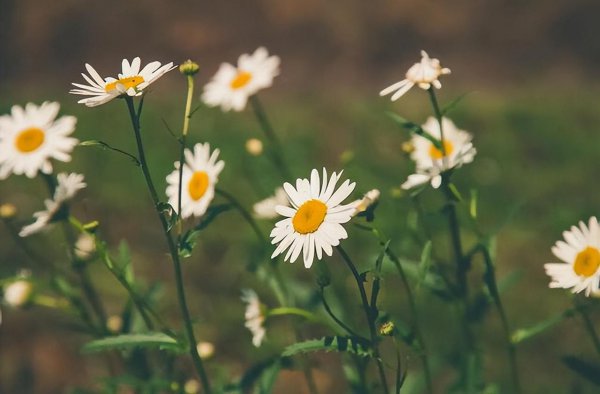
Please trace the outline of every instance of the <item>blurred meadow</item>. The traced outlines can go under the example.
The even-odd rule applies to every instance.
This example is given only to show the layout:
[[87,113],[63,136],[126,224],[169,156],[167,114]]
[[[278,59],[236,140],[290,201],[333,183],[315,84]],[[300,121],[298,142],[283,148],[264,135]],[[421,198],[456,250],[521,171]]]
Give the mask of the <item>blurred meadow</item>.
[[[221,62],[230,62],[262,45],[281,58],[281,75],[259,96],[283,145],[284,154],[295,177],[306,176],[312,168],[344,169],[344,176],[358,183],[353,199],[375,187],[382,193],[375,220],[401,256],[418,262],[424,235],[415,226],[416,216],[410,196],[399,186],[415,168],[401,146],[410,137],[385,114],[390,110],[421,124],[431,114],[424,91],[414,89],[396,103],[378,96],[379,90],[402,78],[423,48],[452,70],[437,96],[443,104],[467,94],[450,114],[457,126],[472,133],[478,154],[454,179],[466,200],[476,192],[478,218],[485,233],[497,233],[497,275],[505,287],[502,296],[513,331],[562,313],[570,304],[567,290],[550,289],[542,264],[556,260],[549,249],[569,226],[600,212],[600,187],[596,182],[600,136],[600,86],[596,75],[600,57],[600,3],[593,1],[375,1],[261,0],[251,1],[112,1],[96,2],[24,0],[0,1],[0,114],[8,113],[12,105],[50,100],[61,102],[61,113],[77,116],[76,139],[100,140],[131,153],[136,148],[123,99],[89,110],[67,93],[71,82],[79,82],[85,63],[93,64],[102,76],[113,71],[124,57],[180,63],[189,58],[200,64],[189,139],[219,148],[225,164],[218,186],[236,196],[246,208],[268,196],[283,182],[264,155],[252,156],[244,149],[248,138],[264,138],[251,111],[225,113],[202,105],[198,96]],[[268,306],[277,302],[251,271],[259,255],[252,229],[233,212],[226,212],[201,236],[192,257],[183,261],[188,299],[200,340],[214,343],[216,352],[207,366],[212,375],[233,379],[253,363],[268,358],[293,340],[288,332],[294,318],[275,320],[268,328],[267,343],[256,349],[244,324],[244,305],[240,300],[240,289],[253,287]],[[72,163],[56,163],[56,169],[84,173],[88,184],[73,209],[82,221],[100,220],[100,232],[114,253],[126,242],[138,278],[153,290],[158,309],[170,322],[179,319],[172,270],[158,223],[139,168],[122,155],[95,147],[76,147]],[[83,355],[79,349],[89,338],[69,330],[70,319],[48,308],[10,309],[3,306],[0,330],[0,393],[61,393],[93,386],[106,374],[100,355]],[[560,358],[570,355],[593,360],[598,355],[576,316],[518,346],[518,364],[524,393],[595,393],[599,388],[571,371]],[[175,70],[153,85],[145,100],[142,127],[150,167],[161,199],[180,146],[169,130],[180,131],[186,92],[185,78]],[[506,389],[509,379],[499,319],[494,315],[476,329],[486,352],[484,378]],[[27,221],[47,195],[43,181],[13,175],[0,183],[0,202],[17,205],[19,220]],[[417,303],[428,306],[420,319],[429,348],[444,348],[458,327],[452,326],[448,306],[425,292]],[[43,277],[45,270],[23,253],[4,226],[0,226],[0,278],[11,276],[24,267]],[[311,358],[322,393],[347,393],[337,353],[321,353]],[[282,263],[281,271],[300,300],[314,304],[317,274],[298,263]],[[111,315],[122,311],[125,294],[100,263],[90,265],[91,275]],[[436,226],[442,203],[431,188],[422,194],[435,241],[434,254],[443,261],[449,259],[445,232]],[[348,225],[349,238],[344,245],[365,268],[380,252],[369,234]],[[391,278],[381,296],[385,309],[400,317],[408,311],[400,280]],[[35,239],[34,250],[48,259],[64,259],[60,231]],[[343,282],[350,279],[339,256],[325,260],[341,299],[356,296]],[[301,372],[283,371],[273,392],[305,393]],[[322,327],[305,323],[302,334],[306,339],[324,335]],[[410,372],[417,359],[407,348],[408,386],[421,384]],[[452,378],[447,370],[435,374],[435,387],[445,387]],[[469,280],[478,281],[483,267],[476,264]],[[180,369],[191,376],[191,366],[181,361]],[[260,222],[267,235],[272,223]],[[466,244],[475,237],[467,231],[464,236]],[[600,315],[591,315],[598,327]]]

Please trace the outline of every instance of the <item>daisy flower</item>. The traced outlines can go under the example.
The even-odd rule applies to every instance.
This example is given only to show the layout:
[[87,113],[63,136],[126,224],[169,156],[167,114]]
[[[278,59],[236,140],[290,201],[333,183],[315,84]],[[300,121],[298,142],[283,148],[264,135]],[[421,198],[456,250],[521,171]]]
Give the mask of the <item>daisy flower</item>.
[[66,202],[72,199],[78,191],[86,187],[83,175],[74,173],[70,174],[60,173],[57,177],[58,184],[56,188],[52,199],[46,199],[44,202],[46,209],[33,214],[35,222],[22,228],[19,234],[22,238],[38,232],[45,228],[51,223],[58,219],[58,215]]
[[228,111],[232,109],[236,111],[241,111],[245,108],[248,98],[256,93],[260,90],[271,86],[273,80],[279,73],[280,58],[276,56],[270,56],[264,47],[259,47],[252,55],[246,54],[242,54],[238,60],[237,67],[227,63],[222,63],[219,69],[213,78],[205,87],[202,95],[202,99],[206,105],[213,107],[220,106],[223,111]]
[[283,187],[287,194],[292,207],[282,205],[276,206],[276,212],[287,218],[276,223],[275,227],[270,234],[272,244],[279,244],[271,256],[273,258],[287,250],[284,261],[295,262],[302,251],[305,268],[310,268],[316,255],[317,259],[321,261],[323,250],[327,255],[332,256],[332,246],[338,246],[341,239],[347,238],[347,232],[341,224],[348,222],[351,218],[355,208],[352,203],[344,205],[340,203],[348,197],[354,189],[356,184],[347,180],[335,191],[336,185],[341,176],[341,172],[337,175],[334,171],[328,181],[326,170],[323,169],[322,184],[319,178],[319,172],[313,168],[310,179],[297,179],[295,187],[286,182]]
[[289,206],[287,195],[285,191],[282,187],[278,187],[275,191],[274,195],[267,198],[254,204],[253,209],[255,217],[261,219],[275,219],[278,215],[276,209],[276,205]]
[[68,136],[75,130],[76,118],[72,116],[64,116],[57,118],[60,106],[57,102],[44,102],[39,107],[32,103],[28,103],[24,108],[17,105],[13,106],[10,115],[0,116],[0,180],[5,179],[12,173],[16,175],[24,174],[30,178],[35,177],[39,171],[48,174],[53,170],[51,159],[67,162],[71,160],[70,152],[78,144],[78,140]]
[[245,325],[251,332],[253,336],[252,342],[255,347],[259,347],[266,336],[266,331],[264,324],[266,318],[264,308],[255,292],[250,289],[243,289],[241,300],[247,303],[245,314]]
[[[214,197],[215,190],[215,186],[218,181],[218,176],[222,170],[225,164],[222,160],[217,161],[220,152],[217,148],[210,154],[210,145],[206,143],[204,144],[196,144],[192,150],[185,150],[185,160],[182,179],[181,217],[185,219],[193,215],[200,216],[205,213],[210,203]],[[179,162],[175,162],[175,170],[166,177],[168,184],[166,192],[170,204],[176,212],[178,208],[179,184]]]
[[579,221],[579,227],[573,225],[570,230],[563,232],[564,241],[560,240],[552,247],[552,253],[564,263],[549,263],[544,265],[545,271],[552,279],[549,285],[550,288],[572,288],[572,293],[579,293],[584,290],[586,296],[599,291],[600,277],[600,228],[596,217],[591,217],[587,226],[583,221]]
[[350,204],[354,206],[354,211],[351,216],[355,216],[361,213],[366,211],[373,205],[377,204],[380,196],[380,191],[377,189],[372,189],[363,196],[363,198],[357,200]]
[[[438,188],[441,184],[441,174],[445,171],[462,166],[463,164],[473,162],[476,152],[471,141],[473,139],[471,134],[463,130],[458,129],[450,119],[443,117],[442,122],[444,138],[444,149],[443,151],[437,147],[428,139],[418,135],[414,135],[411,140],[412,149],[411,158],[416,162],[416,173],[409,176],[407,181],[401,187],[405,190],[425,183],[430,182],[434,188]],[[421,126],[424,131],[439,141],[441,138],[441,133],[438,120],[433,117],[429,117],[427,121]]]
[[422,58],[420,62],[410,67],[406,74],[406,78],[384,89],[380,92],[380,96],[384,96],[394,92],[391,98],[392,101],[396,101],[415,85],[417,85],[422,89],[426,90],[433,86],[438,89],[441,89],[441,84],[438,79],[441,75],[450,74],[451,70],[447,68],[442,68],[438,59],[430,58],[426,52],[422,49],[421,54]]
[[141,68],[141,61],[139,57],[135,57],[130,64],[127,59],[122,59],[122,72],[118,74],[118,78],[108,77],[103,79],[91,65],[87,64],[85,66],[89,76],[83,73],[83,77],[89,85],[76,83],[72,83],[77,89],[70,90],[71,94],[91,96],[80,100],[77,102],[83,104],[89,107],[97,106],[108,102],[121,95],[136,96],[142,95],[147,87],[168,72],[175,68],[172,62],[162,65],[159,61],[154,61]]

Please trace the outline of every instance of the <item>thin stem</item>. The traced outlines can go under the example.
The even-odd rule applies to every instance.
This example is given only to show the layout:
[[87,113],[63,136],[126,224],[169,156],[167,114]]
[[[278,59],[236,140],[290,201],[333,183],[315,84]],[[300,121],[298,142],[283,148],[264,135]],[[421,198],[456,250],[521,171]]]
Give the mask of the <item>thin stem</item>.
[[269,310],[266,316],[267,318],[273,316],[280,316],[293,315],[302,317],[309,321],[314,322],[321,322],[321,319],[312,313],[303,309],[292,307],[280,307],[274,308]]
[[321,288],[321,299],[324,307],[329,316],[341,327],[349,334],[352,336],[360,338],[361,336],[351,329],[351,328],[335,315],[327,302],[324,294],[324,290],[325,289]]
[[447,162],[446,149],[443,129],[442,114],[440,110],[436,95],[432,85],[428,90],[430,100],[432,104],[433,110],[439,125],[440,133],[440,139],[442,156],[442,160],[445,168],[447,169]]
[[383,368],[383,364],[380,358],[379,352],[377,335],[375,325],[375,321],[373,311],[370,307],[365,288],[363,283],[363,279],[358,272],[350,257],[339,244],[336,248],[342,257],[344,261],[352,273],[358,286],[361,299],[366,318],[368,323],[374,354],[384,392],[385,394],[389,393],[385,372]]
[[173,263],[176,283],[177,295],[189,344],[189,352],[196,370],[200,378],[203,389],[206,394],[210,394],[212,392],[206,372],[204,368],[203,363],[197,351],[197,342],[194,333],[190,315],[186,300],[181,265],[177,248],[172,238],[169,233],[169,229],[167,221],[158,207],[159,203],[158,195],[154,186],[146,160],[141,135],[140,122],[139,115],[141,114],[142,102],[140,104],[137,114],[135,110],[132,97],[125,97],[131,120],[138,150],[138,154],[143,174],[154,205],[155,210],[161,223]]
[[189,128],[189,122],[192,114],[190,113],[194,88],[194,79],[192,75],[187,75],[187,86],[188,84],[186,103],[183,126],[182,131],[180,151],[178,186],[177,210],[178,218],[178,222],[177,226],[178,232],[178,243],[180,240],[183,225],[181,216],[183,177],[184,157],[186,145],[186,139]]
[[[431,394],[433,393],[433,387],[430,368],[428,358],[428,352],[419,321],[418,310],[416,304],[416,298],[412,290],[407,276],[398,257],[388,245],[385,252],[388,257],[394,264],[398,272],[404,287],[409,304],[412,317],[412,324],[420,350],[419,355],[423,367],[427,388],[427,392]],[[372,231],[370,232],[378,239],[380,246],[385,246],[387,242],[386,237],[381,231],[374,227],[360,225],[361,228]]]
[[585,308],[582,308],[578,301],[577,301],[575,296],[574,302],[576,306],[577,311],[583,320],[584,326],[594,345],[596,351],[600,356],[600,340],[596,331],[593,323]]
[[215,188],[216,193],[220,195],[230,202],[238,211],[241,215],[251,227],[261,242],[266,243],[268,242],[268,240],[252,216],[237,200],[234,196],[227,192],[219,188]]
[[493,261],[488,249],[482,245],[481,245],[480,249],[486,265],[486,273],[484,278],[494,302],[500,318],[505,337],[509,362],[514,392],[517,394],[521,393],[521,388],[518,370],[516,350],[515,344],[512,340],[511,332],[507,316],[504,309],[497,287]]
[[270,143],[270,150],[271,156],[275,165],[279,170],[284,179],[292,179],[291,173],[282,155],[283,149],[269,121],[265,111],[256,94],[250,97],[250,102],[253,110],[258,122]]

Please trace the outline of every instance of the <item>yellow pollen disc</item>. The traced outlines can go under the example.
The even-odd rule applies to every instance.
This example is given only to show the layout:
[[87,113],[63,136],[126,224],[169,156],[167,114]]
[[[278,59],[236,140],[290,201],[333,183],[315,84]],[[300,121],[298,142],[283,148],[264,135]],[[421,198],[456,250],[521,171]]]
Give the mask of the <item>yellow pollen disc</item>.
[[197,171],[193,173],[193,174],[189,182],[188,187],[189,194],[192,200],[196,201],[203,197],[209,185],[209,178],[206,172],[202,171]]
[[243,87],[249,83],[252,78],[252,74],[246,71],[238,71],[237,75],[235,77],[231,82],[230,85],[232,89],[239,89]]
[[[430,157],[434,159],[440,159],[444,157],[444,153],[439,149],[434,146],[436,145],[431,144],[429,152]],[[453,151],[454,148],[452,143],[448,140],[444,140],[444,144],[445,156],[450,156]]]
[[33,127],[24,130],[19,133],[15,140],[15,146],[20,152],[24,153],[28,153],[36,150],[42,145],[45,140],[45,135],[44,131],[39,128]]
[[308,201],[301,205],[292,219],[292,223],[295,231],[301,234],[305,234],[312,233],[318,230],[318,229],[324,220],[327,212],[327,206],[319,200],[314,199]]
[[119,84],[123,85],[126,90],[130,88],[134,88],[145,81],[142,76],[135,76],[131,77],[123,78],[113,82],[111,82],[105,85],[105,90],[107,93],[112,91],[116,89],[118,83]]
[[597,249],[592,247],[588,247],[577,254],[573,267],[576,274],[580,276],[589,277],[595,274],[600,266],[600,251]]

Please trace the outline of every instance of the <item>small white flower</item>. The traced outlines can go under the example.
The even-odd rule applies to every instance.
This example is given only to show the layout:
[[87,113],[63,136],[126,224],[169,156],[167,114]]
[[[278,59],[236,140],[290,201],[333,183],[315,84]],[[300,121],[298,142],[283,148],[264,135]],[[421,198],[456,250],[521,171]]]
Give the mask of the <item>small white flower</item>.
[[103,79],[91,65],[87,64],[85,66],[90,76],[82,73],[83,77],[89,85],[71,83],[79,89],[72,89],[69,93],[78,95],[91,96],[80,100],[77,102],[83,104],[89,107],[97,106],[108,102],[121,95],[136,96],[142,95],[147,87],[168,72],[177,67],[171,62],[161,66],[160,62],[154,61],[141,68],[141,61],[139,57],[135,57],[130,64],[127,59],[122,59],[122,72],[118,74],[118,78],[108,77]]
[[[203,144],[196,144],[193,151],[185,150],[185,163],[183,169],[182,184],[181,213],[181,217],[185,219],[193,215],[200,216],[205,213],[210,203],[214,197],[215,190],[215,186],[218,181],[218,176],[224,167],[225,163],[221,160],[217,161],[220,152],[217,148],[210,154],[210,145],[207,143]],[[179,162],[175,162],[175,170],[165,178],[168,183],[166,194],[169,199],[169,203],[176,211],[178,208],[179,184]]]
[[253,336],[252,342],[255,347],[259,347],[266,336],[266,330],[264,326],[265,318],[264,309],[256,293],[250,289],[243,289],[241,300],[247,303],[245,314],[245,325],[251,332]]
[[[408,189],[429,182],[434,188],[438,188],[441,184],[441,174],[445,171],[460,167],[464,164],[472,162],[476,154],[476,150],[471,142],[472,138],[471,134],[463,130],[458,129],[450,119],[444,117],[442,120],[444,139],[444,150],[437,148],[431,141],[424,137],[418,135],[414,135],[410,142],[413,148],[411,154],[411,158],[415,161],[416,167],[416,173],[409,176],[406,182],[401,185],[402,189]],[[433,117],[429,117],[425,123],[421,126],[423,130],[440,142],[441,134],[438,120]]]
[[44,102],[40,107],[30,102],[23,108],[17,105],[13,106],[11,110],[11,115],[0,116],[0,180],[6,178],[12,173],[16,175],[24,174],[30,178],[35,177],[39,171],[46,174],[51,173],[53,169],[51,159],[67,162],[71,160],[70,153],[78,143],[77,139],[68,136],[75,130],[76,118],[72,116],[63,116],[57,119],[60,106],[57,102]]
[[267,198],[254,204],[253,209],[255,217],[261,219],[272,219],[277,218],[278,214],[276,210],[276,206],[280,205],[285,206],[289,206],[287,195],[285,191],[282,187],[278,187],[275,191],[274,195]]
[[599,292],[600,278],[600,227],[596,217],[591,217],[587,226],[583,221],[579,221],[579,227],[573,225],[570,230],[563,232],[564,241],[560,240],[552,247],[552,253],[565,263],[549,263],[544,265],[545,271],[552,279],[549,285],[550,288],[572,288],[572,293],[578,293],[585,290],[586,297]]
[[7,285],[4,291],[4,299],[7,304],[12,307],[16,308],[21,307],[27,304],[31,299],[33,292],[33,286],[31,282],[27,280],[23,279],[19,279]]
[[33,215],[36,220],[31,224],[23,227],[19,234],[22,237],[26,237],[38,232],[45,228],[56,219],[57,215],[65,203],[73,198],[77,191],[86,187],[83,175],[74,173],[68,174],[60,172],[57,176],[57,185],[52,199],[46,199],[44,202],[46,209],[42,211],[36,212]]
[[342,174],[333,172],[328,182],[326,170],[323,169],[322,184],[319,178],[319,172],[314,168],[311,173],[311,179],[297,179],[295,187],[288,183],[283,185],[292,207],[282,205],[276,206],[276,211],[286,218],[276,223],[275,227],[270,234],[272,244],[279,244],[271,256],[273,258],[287,250],[284,261],[295,262],[302,251],[305,268],[311,268],[316,253],[317,260],[321,260],[323,250],[327,255],[332,256],[332,246],[338,246],[341,239],[347,238],[347,233],[342,224],[350,220],[355,209],[352,204],[341,205],[342,201],[347,198],[354,189],[356,184],[346,180],[336,191],[335,187]]
[[380,96],[384,96],[394,92],[390,100],[395,101],[403,95],[415,85],[417,85],[421,88],[427,90],[433,85],[436,89],[441,89],[441,84],[438,79],[441,75],[450,74],[451,70],[447,68],[442,68],[438,59],[430,58],[426,52],[422,50],[421,52],[422,60],[410,67],[406,74],[406,78],[384,89],[380,92]]
[[355,216],[360,213],[365,211],[374,204],[378,202],[380,195],[380,191],[377,189],[372,189],[365,194],[362,198],[355,201],[350,204],[354,206],[354,211],[351,216]]
[[213,107],[220,106],[223,111],[228,111],[232,109],[236,111],[241,111],[245,108],[248,98],[256,93],[260,90],[271,86],[274,78],[279,74],[279,69],[280,59],[276,56],[270,56],[264,47],[259,47],[252,55],[244,54],[240,56],[236,67],[228,63],[222,63],[219,69],[213,78],[205,87],[202,95],[202,99],[206,105]]

